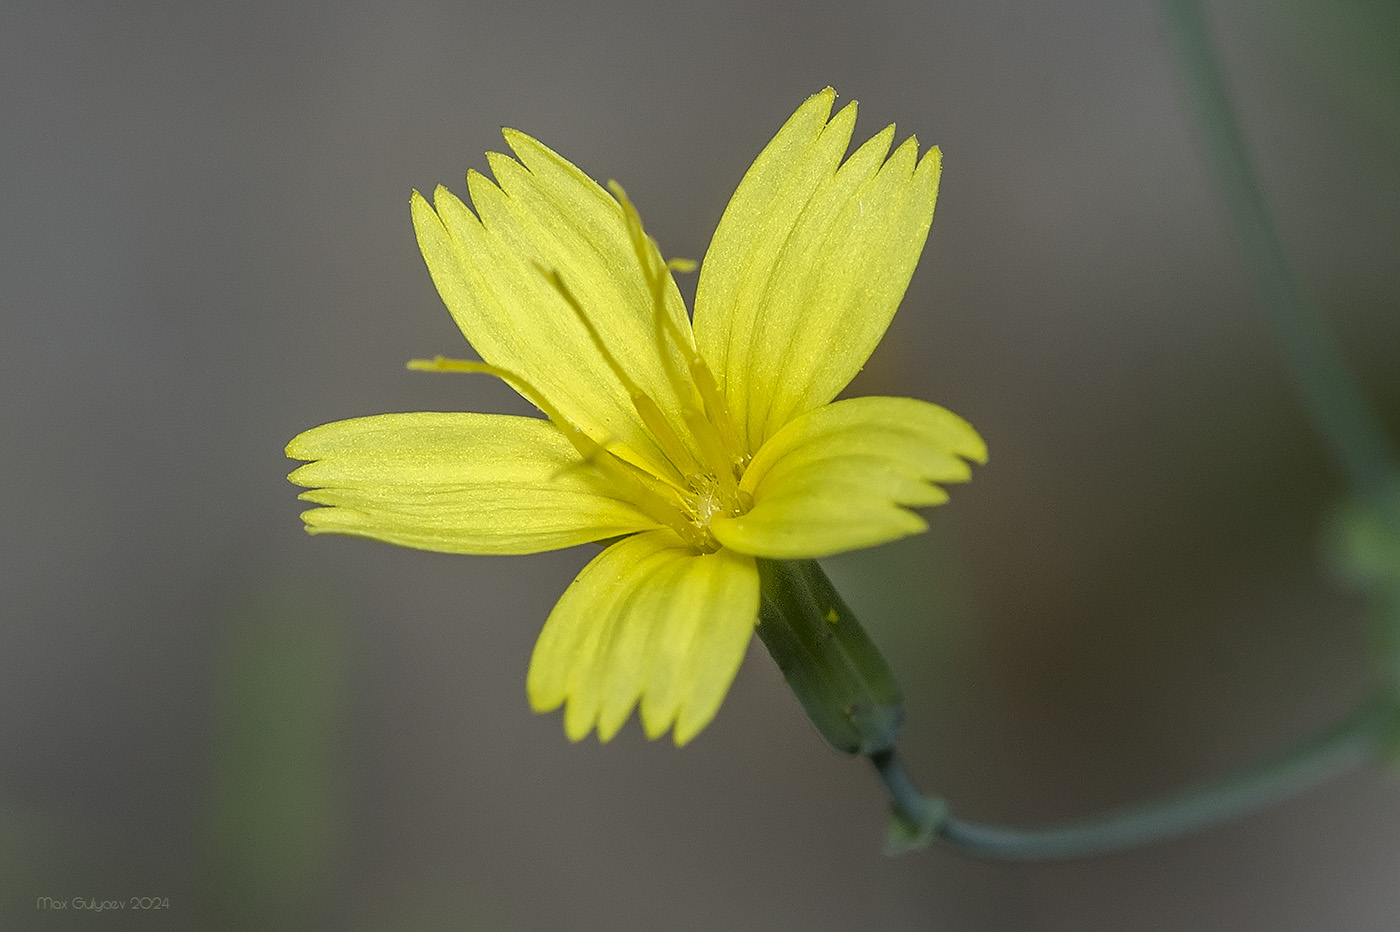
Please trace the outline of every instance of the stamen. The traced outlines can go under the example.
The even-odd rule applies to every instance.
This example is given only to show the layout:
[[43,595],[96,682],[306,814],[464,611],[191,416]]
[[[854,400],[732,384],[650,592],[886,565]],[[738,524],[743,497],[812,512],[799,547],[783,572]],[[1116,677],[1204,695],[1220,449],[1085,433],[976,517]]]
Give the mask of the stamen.
[[[667,350],[668,334],[683,353],[694,352],[665,309],[665,270],[657,271],[653,260],[659,254],[643,227],[639,213],[620,184],[609,180],[608,187],[623,209],[629,237],[636,257],[641,267],[651,295],[654,313],[655,343],[661,355],[668,379],[683,402],[693,394],[693,387],[676,366],[673,358]],[[677,267],[694,266],[689,260],[673,260]],[[672,263],[666,263],[665,268],[671,267]]]
[[690,520],[691,504],[681,490],[644,470],[616,456],[565,417],[532,385],[522,377],[504,368],[481,362],[448,358],[439,355],[432,359],[412,359],[407,368],[420,371],[475,373],[491,375],[509,383],[541,410],[575,447],[584,462],[594,465],[606,479],[619,488],[632,501],[649,514],[670,527],[689,543],[700,549],[715,549],[712,541]]
[[709,367],[698,353],[692,353],[688,360],[693,381],[702,399],[710,422],[715,425],[727,453],[727,459],[731,473],[741,469],[747,464],[749,456],[740,440],[724,396],[720,390]]
[[410,361],[409,368],[433,371],[475,372],[493,375],[513,385],[561,430],[582,456],[579,464],[593,467],[628,500],[637,505],[699,551],[712,552],[720,548],[709,529],[716,515],[737,515],[752,505],[737,482],[749,457],[718,384],[695,345],[687,317],[677,321],[669,309],[667,288],[672,271],[694,271],[696,264],[683,258],[664,262],[654,241],[645,232],[638,213],[619,184],[608,182],[622,209],[627,232],[652,302],[655,343],[667,381],[675,396],[684,429],[627,373],[558,270],[537,266],[578,319],[603,361],[626,392],[643,425],[664,457],[656,463],[625,447],[626,457],[611,452],[547,402],[542,393],[517,374],[491,364],[441,358]]
[[439,355],[431,359],[411,359],[407,364],[408,369],[418,371],[473,373],[492,375],[511,385],[540,410],[575,446],[583,456],[588,456],[600,445],[546,400],[541,392],[521,376],[509,370],[483,362],[449,358]]
[[[717,430],[724,452],[717,457],[713,448],[702,451],[710,461],[713,472],[731,475],[743,465],[747,458],[725,401],[709,368],[694,346],[666,311],[665,298],[666,270],[692,271],[697,265],[690,260],[671,260],[658,269],[654,260],[658,254],[654,243],[645,232],[639,213],[620,184],[610,180],[608,187],[623,209],[630,239],[652,294],[657,345],[661,353],[668,377],[680,398],[697,397],[710,423]],[[690,377],[686,378],[676,367],[667,347],[667,336],[685,358]],[[697,442],[705,446],[697,434]]]
[[711,472],[722,490],[731,501],[736,498],[739,490],[734,468],[720,436],[715,427],[707,418],[704,413],[692,407],[687,407],[682,413],[702,452],[709,461],[719,466]]
[[674,468],[673,479],[684,482],[684,476],[696,475],[702,470],[655,401],[635,383],[616,359],[583,309],[579,301],[565,283],[558,271],[541,267],[542,272],[574,312],[585,328],[599,353],[629,395],[635,410],[658,444]]

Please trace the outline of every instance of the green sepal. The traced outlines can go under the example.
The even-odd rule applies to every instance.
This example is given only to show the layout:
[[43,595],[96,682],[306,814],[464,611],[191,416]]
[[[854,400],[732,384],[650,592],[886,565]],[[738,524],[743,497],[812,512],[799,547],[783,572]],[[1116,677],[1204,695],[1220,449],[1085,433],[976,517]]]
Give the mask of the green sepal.
[[844,753],[872,755],[893,749],[903,716],[902,693],[887,663],[815,560],[758,561],[763,599],[757,632],[812,722],[831,745]]

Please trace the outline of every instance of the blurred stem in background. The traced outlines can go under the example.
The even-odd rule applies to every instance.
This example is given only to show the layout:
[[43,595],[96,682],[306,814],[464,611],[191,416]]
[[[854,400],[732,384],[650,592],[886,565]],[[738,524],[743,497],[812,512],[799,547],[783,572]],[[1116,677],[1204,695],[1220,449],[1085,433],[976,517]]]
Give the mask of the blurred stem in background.
[[208,817],[206,874],[203,886],[210,917],[204,928],[278,930],[335,928],[338,917],[324,908],[337,871],[336,852],[343,850],[344,805],[342,732],[347,655],[344,640],[343,617],[326,596],[292,584],[269,584],[264,591],[246,597],[227,620],[214,689],[213,753]]
[[1400,482],[1400,459],[1376,412],[1288,262],[1270,216],[1227,93],[1224,77],[1198,0],[1167,0],[1166,6],[1196,122],[1230,216],[1238,234],[1263,307],[1278,332],[1289,371],[1311,419],[1340,470],[1370,506],[1385,514],[1396,506],[1395,492]]
[[1400,740],[1400,458],[1384,427],[1288,263],[1246,151],[1201,6],[1196,0],[1166,0],[1165,4],[1195,120],[1264,307],[1277,329],[1286,361],[1306,411],[1351,488],[1354,500],[1333,524],[1333,551],[1340,569],[1372,597],[1379,658],[1372,692],[1343,722],[1258,765],[1199,787],[1075,822],[1036,828],[997,826],[957,818],[941,798],[923,796],[911,781],[895,749],[903,709],[899,689],[881,655],[814,561],[763,563],[764,602],[758,631],[814,723],[834,748],[869,758],[890,792],[892,817],[886,848],[892,853],[923,847],[935,839],[964,852],[1002,860],[1033,861],[1092,856],[1179,836],[1277,803],[1336,775],[1377,759]]
[[[1309,418],[1350,487],[1350,500],[1337,510],[1327,534],[1330,554],[1342,576],[1366,594],[1371,603],[1376,659],[1374,691],[1391,710],[1388,727],[1377,735],[1380,748],[1393,749],[1400,729],[1400,589],[1400,457],[1376,407],[1371,403],[1288,261],[1251,162],[1199,0],[1166,0],[1165,7],[1195,120],[1264,309],[1279,335],[1283,356]],[[1328,4],[1321,8],[1338,13]]]

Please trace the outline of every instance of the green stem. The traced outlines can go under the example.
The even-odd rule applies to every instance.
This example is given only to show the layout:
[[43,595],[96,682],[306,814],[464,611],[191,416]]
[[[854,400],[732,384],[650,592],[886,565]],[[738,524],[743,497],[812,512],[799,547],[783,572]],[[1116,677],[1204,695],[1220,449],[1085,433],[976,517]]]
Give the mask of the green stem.
[[[1348,719],[1278,757],[1224,779],[1085,820],[1040,828],[1015,828],[967,820],[946,813],[932,828],[932,834],[945,845],[972,855],[1003,861],[1043,861],[1091,857],[1177,837],[1224,822],[1282,801],[1376,758],[1396,714],[1390,701],[1374,700],[1362,704]],[[895,795],[895,809],[916,809],[906,794]],[[900,781],[912,788],[901,767],[894,783],[885,778],[892,791]]]
[[903,708],[893,674],[855,616],[815,561],[761,561],[759,565],[763,597],[758,632],[815,726],[835,749],[869,758],[889,792],[892,816],[885,840],[890,854],[921,848],[935,840],[966,853],[999,860],[1034,861],[1087,857],[1179,836],[1271,805],[1379,756],[1400,717],[1395,693],[1387,691],[1364,703],[1344,722],[1262,764],[1200,787],[1080,821],[1040,828],[1015,828],[967,820],[951,814],[944,798],[920,794],[895,750]]
[[1358,492],[1382,513],[1394,515],[1394,493],[1400,472],[1400,459],[1380,419],[1289,266],[1246,151],[1245,144],[1227,94],[1225,81],[1198,0],[1168,0],[1166,5],[1187,80],[1190,101],[1204,141],[1265,308],[1279,333],[1286,361],[1311,418],[1336,461]]

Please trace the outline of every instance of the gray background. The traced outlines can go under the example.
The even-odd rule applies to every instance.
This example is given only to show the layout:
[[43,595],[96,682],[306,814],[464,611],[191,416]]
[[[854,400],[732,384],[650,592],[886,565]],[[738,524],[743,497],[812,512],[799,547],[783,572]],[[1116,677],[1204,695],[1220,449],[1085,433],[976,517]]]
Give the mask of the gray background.
[[[909,697],[904,748],[915,776],[970,816],[1025,822],[1070,817],[1221,772],[1335,719],[1362,691],[1366,634],[1362,605],[1321,573],[1316,531],[1342,487],[1296,405],[1186,119],[1161,10],[1148,2],[745,3],[405,3],[388,4],[7,3],[0,24],[0,399],[0,927],[69,929],[583,930],[1394,929],[1400,912],[1400,780],[1379,770],[1349,777],[1275,810],[1193,838],[1091,862],[1031,867],[988,865],[937,850],[890,861],[878,853],[884,804],[872,773],[824,747],[757,647],[713,725],[686,750],[645,742],[633,723],[609,746],[567,743],[558,717],[529,713],[523,677],[537,628],[589,550],[516,558],[454,558],[302,533],[281,447],[300,429],[381,410],[526,410],[490,380],[405,372],[408,357],[467,352],[415,254],[407,192],[461,181],[506,123],[538,136],[597,178],[623,181],[667,254],[698,257],[747,163],[803,98],[827,84],[861,101],[860,139],[890,121],[945,150],[945,177],[930,243],[894,326],[852,392],[909,394],[948,404],[984,432],[993,457],[921,538],[829,562],[831,571],[898,671]],[[1394,429],[1399,429],[1400,101],[1394,4],[1224,1],[1210,6],[1261,171],[1290,253]],[[117,899],[167,896],[169,910],[96,915],[36,910],[37,897]]]

